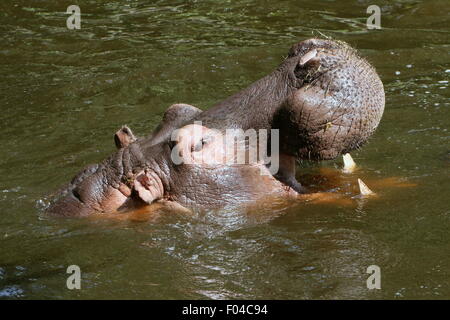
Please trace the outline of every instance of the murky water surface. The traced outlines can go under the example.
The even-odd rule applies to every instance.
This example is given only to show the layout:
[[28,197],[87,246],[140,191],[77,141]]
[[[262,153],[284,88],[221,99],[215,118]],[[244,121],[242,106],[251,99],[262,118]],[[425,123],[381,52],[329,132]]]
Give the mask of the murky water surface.
[[[449,1],[376,1],[382,8],[382,30],[368,31],[365,25],[369,1],[125,1],[107,0],[74,1],[82,10],[82,30],[66,29],[66,4],[60,1],[2,0],[0,6],[0,104],[1,108],[0,207],[0,298],[140,298],[161,299],[186,298],[343,299],[450,298],[450,242],[449,171],[450,165],[449,122]],[[340,174],[341,160],[299,166],[300,176],[312,184],[328,183],[322,171],[329,168],[340,180],[336,187],[352,189],[357,178],[362,177],[380,195],[375,199],[350,199],[350,203],[304,203],[252,212],[215,212],[191,216],[167,215],[145,222],[96,219],[50,219],[39,216],[45,197],[87,164],[100,161],[114,150],[112,135],[122,124],[128,124],[140,135],[147,134],[157,125],[165,108],[178,101],[207,108],[273,70],[295,42],[320,34],[348,41],[375,65],[385,85],[387,104],[381,125],[369,144],[353,155],[361,169],[347,178]],[[82,289],[71,291],[66,288],[66,267],[73,264],[80,265],[82,273]],[[366,289],[367,267],[374,264],[381,267],[382,290]],[[411,187],[386,186],[377,182],[396,176]]]

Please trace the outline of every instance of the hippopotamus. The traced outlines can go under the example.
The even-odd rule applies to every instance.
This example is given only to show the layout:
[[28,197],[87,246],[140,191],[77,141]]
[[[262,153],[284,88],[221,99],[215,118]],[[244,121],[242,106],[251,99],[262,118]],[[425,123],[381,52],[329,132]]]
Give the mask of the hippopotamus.
[[[124,126],[115,134],[114,139],[118,150],[99,164],[90,165],[76,175],[47,209],[48,214],[63,216],[84,216],[100,212],[114,212],[151,204],[163,200],[175,202],[186,208],[197,209],[219,208],[253,202],[270,197],[293,197],[308,190],[295,179],[295,164],[297,159],[324,160],[332,159],[361,147],[375,131],[382,117],[385,102],[383,85],[374,68],[352,48],[342,41],[318,39],[309,39],[293,45],[284,61],[271,73],[223,101],[204,111],[186,104],[175,104],[167,109],[159,126],[148,137],[136,138],[129,127]],[[270,155],[269,162],[260,158],[249,160],[244,163],[230,163],[225,155],[230,153],[230,144],[224,143],[224,133],[233,128],[236,141],[246,141],[246,130],[255,130],[258,141],[264,141],[257,144],[258,154]],[[276,173],[269,169],[275,158],[278,162]],[[249,152],[256,148],[243,143],[244,151]],[[270,148],[276,139],[278,143],[276,150]],[[179,158],[175,162],[174,153]]]

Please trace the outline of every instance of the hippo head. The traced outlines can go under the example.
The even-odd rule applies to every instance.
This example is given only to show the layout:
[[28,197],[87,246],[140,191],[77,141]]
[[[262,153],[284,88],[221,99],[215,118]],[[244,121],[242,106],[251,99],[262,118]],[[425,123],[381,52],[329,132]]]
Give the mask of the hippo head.
[[285,61],[279,66],[278,71],[283,74],[289,79],[290,86],[294,87],[274,116],[272,126],[280,129],[280,146],[283,151],[302,159],[323,160],[331,159],[356,149],[366,142],[375,130],[381,119],[383,113],[385,100],[383,85],[374,68],[365,60],[359,56],[354,49],[344,42],[318,39],[309,39],[292,46]]
[[[182,124],[181,118],[185,119],[197,113],[198,109],[193,107],[189,115],[185,116],[188,105],[174,105],[166,111],[166,119],[168,113],[178,113],[178,117],[162,123],[150,137],[137,139],[129,127],[124,126],[116,132],[114,139],[118,150],[101,163],[89,166],[80,172],[60,193],[47,210],[47,214],[61,216],[85,216],[95,213],[110,213],[135,209],[160,200],[175,202],[185,207],[198,209],[221,208],[269,197],[279,197],[295,195],[294,191],[287,188],[270,174],[268,169],[263,164],[256,162],[241,164],[235,162],[235,154],[238,150],[226,143],[226,139],[219,130],[212,129],[196,124],[188,124],[174,130],[175,123]],[[244,153],[249,150],[242,146]]]

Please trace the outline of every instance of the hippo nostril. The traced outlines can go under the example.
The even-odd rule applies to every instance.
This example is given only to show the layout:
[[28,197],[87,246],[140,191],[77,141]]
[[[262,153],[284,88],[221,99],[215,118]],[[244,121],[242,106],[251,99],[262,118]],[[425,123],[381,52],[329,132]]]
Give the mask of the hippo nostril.
[[171,150],[177,145],[178,141],[170,140],[168,141],[168,145]]
[[79,193],[77,189],[76,188],[72,190],[72,193],[75,198],[82,203],[83,203],[83,202]]

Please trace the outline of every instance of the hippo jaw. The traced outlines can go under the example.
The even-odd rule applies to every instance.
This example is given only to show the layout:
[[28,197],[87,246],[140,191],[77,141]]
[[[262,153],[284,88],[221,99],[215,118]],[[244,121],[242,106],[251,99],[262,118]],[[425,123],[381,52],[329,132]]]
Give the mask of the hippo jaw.
[[297,80],[296,87],[276,112],[273,119],[272,127],[280,129],[280,149],[300,159],[317,160],[328,160],[360,148],[374,132],[380,121],[384,110],[385,98],[383,85],[374,68],[365,60],[359,56],[354,49],[344,42],[316,39],[311,39],[298,43],[292,47],[285,61],[280,67],[294,73]]
[[374,132],[380,121],[384,110],[385,99],[383,85],[374,68],[356,53],[348,44],[338,41],[315,39],[308,39],[292,46],[285,60],[270,74],[260,79],[251,85],[200,114],[195,120],[200,121],[208,127],[223,130],[231,128],[252,129],[278,129],[280,133],[280,152],[301,159],[319,160],[332,159],[358,148],[364,144]]

